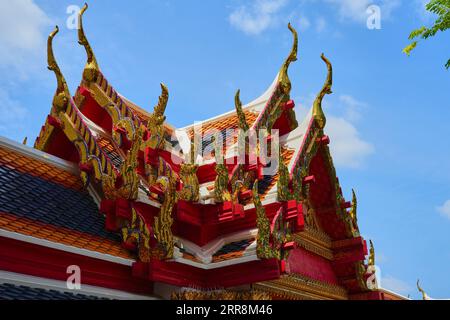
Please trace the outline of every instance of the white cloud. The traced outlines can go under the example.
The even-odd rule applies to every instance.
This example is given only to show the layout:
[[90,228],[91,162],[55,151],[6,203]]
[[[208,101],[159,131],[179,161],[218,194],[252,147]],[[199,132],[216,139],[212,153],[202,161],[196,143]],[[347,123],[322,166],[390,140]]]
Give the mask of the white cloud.
[[366,157],[374,152],[374,147],[369,143],[362,139],[356,127],[349,121],[347,119],[333,116],[327,116],[327,125],[325,129],[330,137],[331,141],[330,147],[334,162],[337,166],[353,168],[357,168],[361,166]]
[[450,219],[450,200],[448,200],[441,206],[437,207],[438,212],[442,214],[444,216]]
[[379,1],[365,0],[323,0],[326,2],[337,6],[338,10],[339,17],[343,20],[351,20],[357,22],[364,22],[368,19],[368,15],[366,11],[369,6],[373,4],[379,5],[381,10],[381,19],[389,19],[394,9],[400,6],[402,0],[383,0]]
[[8,93],[4,90],[0,88],[0,131],[1,135],[9,134],[13,131],[23,128],[23,121],[27,118],[28,110],[21,105],[21,104],[10,97]]
[[35,4],[32,0],[17,0],[13,1],[0,1],[0,44],[0,68],[13,68],[22,73],[21,76],[26,76],[27,69],[32,68],[36,59],[41,57],[45,52],[45,38],[42,30],[50,25],[51,21],[42,9]]
[[380,284],[382,288],[387,289],[396,293],[406,296],[412,292],[413,288],[407,283],[401,280],[396,278],[389,275],[385,277],[382,277],[381,282]]
[[367,19],[366,10],[371,3],[371,0],[325,0],[325,1],[334,5],[338,7],[338,11],[340,18],[344,20],[349,19],[356,21],[364,21]]
[[319,33],[323,32],[326,29],[327,23],[324,17],[318,17],[316,21],[316,31]]
[[345,115],[348,120],[353,121],[351,122],[358,121],[361,117],[361,113],[362,109],[366,108],[368,104],[359,101],[357,100],[353,97],[349,95],[341,95],[339,98],[340,102],[345,106]]
[[333,110],[334,114],[327,115],[327,125],[325,129],[329,135],[331,140],[330,148],[332,153],[334,162],[338,166],[350,168],[358,168],[362,166],[366,158],[374,152],[374,148],[372,144],[361,138],[360,134],[355,124],[361,117],[361,113],[367,104],[358,100],[352,96],[346,94],[339,96],[339,104],[328,109]]
[[311,25],[311,24],[308,18],[304,16],[301,16],[298,20],[299,29],[300,31],[304,31],[308,29]]
[[429,22],[433,20],[436,16],[432,13],[426,10],[426,5],[431,1],[429,0],[415,0],[415,4],[417,13],[422,21],[423,22]]
[[[375,152],[374,146],[369,142],[364,140],[361,136],[355,123],[358,120],[362,117],[361,113],[367,106],[367,104],[358,100],[350,95],[341,95],[338,99],[339,103],[332,106],[328,100],[324,100],[326,120],[327,119],[325,130],[330,137],[331,142],[330,147],[333,161],[336,166],[354,169],[362,167],[366,158]],[[307,112],[312,105],[316,95],[311,94],[307,97],[295,97],[294,101],[304,101],[304,103],[298,103],[296,110],[297,119],[302,119],[306,116]]]
[[249,35],[257,35],[277,23],[279,11],[287,4],[288,0],[256,0],[250,5],[244,5],[237,8],[230,14],[229,21],[231,25]]

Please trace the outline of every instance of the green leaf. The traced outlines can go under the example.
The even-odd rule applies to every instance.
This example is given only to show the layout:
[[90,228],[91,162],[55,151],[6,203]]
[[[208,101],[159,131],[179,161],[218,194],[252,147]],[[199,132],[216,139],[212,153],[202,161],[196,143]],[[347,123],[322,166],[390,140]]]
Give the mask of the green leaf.
[[427,28],[423,26],[421,28],[414,30],[410,33],[409,38],[410,40],[414,40],[413,39],[418,37],[424,34],[427,30]]
[[417,45],[417,41],[415,41],[413,42],[404,48],[402,51],[404,53],[408,56],[410,56],[410,55],[412,51]]

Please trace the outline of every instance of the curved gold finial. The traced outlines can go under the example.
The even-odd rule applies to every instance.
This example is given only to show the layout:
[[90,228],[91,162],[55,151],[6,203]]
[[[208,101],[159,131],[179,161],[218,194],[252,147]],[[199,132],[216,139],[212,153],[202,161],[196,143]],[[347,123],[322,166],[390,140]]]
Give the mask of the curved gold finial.
[[246,117],[244,112],[243,111],[242,107],[242,103],[240,99],[240,90],[238,89],[235,95],[235,106],[238,117],[239,123],[239,128],[245,132],[249,130],[249,126],[246,120]]
[[87,62],[83,72],[83,79],[88,82],[96,82],[99,71],[99,67],[96,58],[90,45],[86,37],[84,32],[82,19],[83,15],[88,8],[88,4],[86,2],[83,7],[80,11],[78,17],[78,32],[79,44],[84,46],[87,54]]
[[191,164],[195,164],[196,162],[196,156],[195,158],[196,152],[196,148],[195,137],[191,140],[190,153],[190,162]]
[[58,112],[65,110],[68,102],[70,98],[70,95],[66,81],[56,61],[53,50],[53,39],[59,31],[59,27],[57,25],[54,30],[50,34],[48,38],[47,45],[47,51],[48,69],[54,72],[57,80],[57,88],[53,100],[53,105]]
[[372,240],[369,240],[370,244],[369,256],[368,263],[369,266],[375,266],[375,253],[374,246]]
[[282,87],[285,94],[289,94],[291,89],[291,84],[290,80],[288,76],[288,68],[291,62],[293,62],[297,60],[298,41],[298,35],[296,30],[292,27],[290,23],[288,25],[289,30],[292,32],[294,38],[293,43],[293,45],[291,51],[289,55],[283,64],[279,73],[279,81]]
[[322,52],[321,58],[325,62],[327,66],[328,72],[326,80],[322,89],[315,99],[313,107],[313,115],[322,130],[325,126],[326,122],[326,118],[322,108],[322,100],[326,94],[331,94],[332,92],[331,87],[332,89],[332,66],[329,60],[325,57]]
[[422,288],[419,283],[419,278],[417,281],[417,287],[419,291],[420,293],[421,291],[422,296],[422,300],[430,300],[429,296],[426,293]]
[[27,138],[26,136],[23,140],[22,144],[25,145],[27,144]]
[[353,188],[352,190],[352,199],[351,203],[350,216],[355,223],[357,222],[357,199],[356,194]]
[[166,117],[164,115],[167,105],[169,94],[167,86],[166,87],[164,83],[160,83],[162,93],[161,94],[158,99],[158,103],[154,108],[153,116],[157,117],[158,118],[164,122]]

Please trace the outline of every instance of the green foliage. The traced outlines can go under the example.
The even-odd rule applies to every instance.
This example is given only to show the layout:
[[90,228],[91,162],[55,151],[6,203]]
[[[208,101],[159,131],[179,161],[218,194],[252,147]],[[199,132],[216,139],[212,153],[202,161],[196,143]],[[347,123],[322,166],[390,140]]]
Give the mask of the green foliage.
[[409,56],[410,55],[412,50],[417,46],[417,41],[415,41],[413,42],[404,48],[402,52]]
[[[415,40],[410,44],[403,49],[403,53],[409,56],[414,48],[417,46],[418,40],[414,39],[427,39],[436,35],[440,31],[442,32],[450,28],[450,0],[431,0],[426,6],[426,10],[438,16],[432,27],[422,27],[411,32],[409,36],[409,40]],[[448,70],[450,67],[450,58],[445,66]]]

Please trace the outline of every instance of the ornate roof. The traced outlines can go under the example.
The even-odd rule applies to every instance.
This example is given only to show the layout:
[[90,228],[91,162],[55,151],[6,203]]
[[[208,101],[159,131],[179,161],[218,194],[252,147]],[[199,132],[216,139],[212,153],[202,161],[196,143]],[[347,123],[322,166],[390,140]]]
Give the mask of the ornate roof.
[[[373,274],[369,267],[374,264],[374,250],[366,264],[367,249],[365,241],[359,234],[356,196],[353,192],[352,202],[346,202],[339,184],[328,145],[330,141],[323,130],[327,121],[321,105],[324,96],[331,93],[332,77],[331,62],[322,54],[327,70],[326,80],[312,107],[303,119],[296,120],[295,103],[290,97],[291,83],[288,76],[288,68],[297,58],[298,37],[295,29],[288,25],[293,37],[293,46],[274,81],[260,97],[244,105],[240,101],[238,89],[235,98],[235,110],[202,122],[201,130],[197,130],[197,124],[176,130],[169,125],[164,114],[169,102],[169,89],[161,83],[161,94],[152,112],[148,112],[129,101],[110,84],[100,68],[83,29],[82,18],[87,6],[79,14],[79,43],[86,49],[87,59],[81,83],[72,99],[53,52],[53,41],[59,28],[51,33],[48,40],[48,68],[56,74],[57,86],[50,113],[35,144],[37,151],[0,139],[0,231],[10,236],[49,242],[63,248],[132,267],[133,278],[183,287],[228,287],[258,282],[261,289],[280,285],[284,289],[273,294],[283,296],[290,290],[303,290],[310,278],[314,283],[313,291],[305,296],[319,296],[317,290],[325,289],[323,297],[341,299],[370,291],[366,280]],[[248,129],[265,131],[257,139],[255,150],[260,151],[264,145],[275,146],[267,160],[260,154],[254,156],[249,137],[240,135]],[[276,171],[269,174],[264,170],[276,164]],[[222,134],[224,149],[220,149],[218,133]],[[227,160],[237,160],[242,155],[245,163]],[[292,297],[305,297],[303,293],[297,293]],[[280,152],[275,159],[274,150]]]

